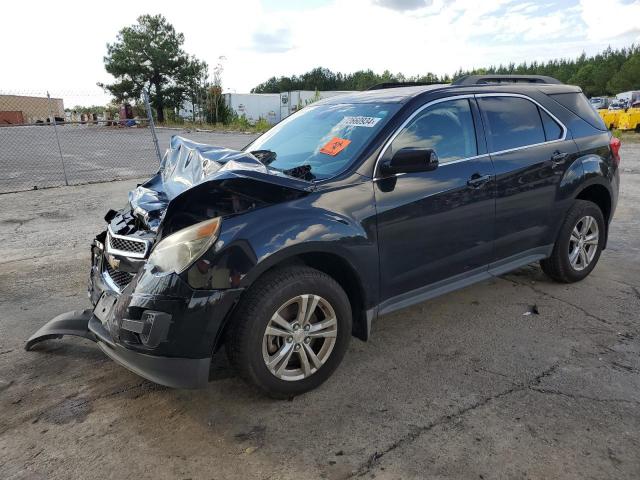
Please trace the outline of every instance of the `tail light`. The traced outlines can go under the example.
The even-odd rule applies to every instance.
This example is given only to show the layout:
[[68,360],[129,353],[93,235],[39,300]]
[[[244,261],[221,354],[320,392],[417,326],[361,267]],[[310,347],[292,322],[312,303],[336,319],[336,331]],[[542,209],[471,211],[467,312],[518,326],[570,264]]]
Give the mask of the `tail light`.
[[611,137],[610,142],[610,147],[612,154],[613,158],[613,162],[616,167],[618,167],[620,163],[621,157],[620,159],[619,149],[620,151],[621,142],[618,138],[614,137]]

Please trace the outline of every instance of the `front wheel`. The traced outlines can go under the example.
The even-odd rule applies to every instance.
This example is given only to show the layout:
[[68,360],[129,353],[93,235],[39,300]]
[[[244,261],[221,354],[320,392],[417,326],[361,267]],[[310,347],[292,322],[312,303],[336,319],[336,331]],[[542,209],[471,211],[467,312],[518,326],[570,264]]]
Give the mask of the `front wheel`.
[[582,280],[591,272],[597,263],[604,245],[605,237],[605,221],[601,210],[596,204],[583,200],[576,200],[574,204],[570,209],[562,226],[551,256],[540,262],[543,271],[554,280],[565,283],[570,283]]
[[343,358],[351,336],[351,310],[348,297],[337,282],[323,272],[304,266],[292,266],[268,272],[253,285],[242,298],[231,321],[226,347],[230,361],[243,378],[254,384],[271,396],[284,399],[316,388],[330,376]]

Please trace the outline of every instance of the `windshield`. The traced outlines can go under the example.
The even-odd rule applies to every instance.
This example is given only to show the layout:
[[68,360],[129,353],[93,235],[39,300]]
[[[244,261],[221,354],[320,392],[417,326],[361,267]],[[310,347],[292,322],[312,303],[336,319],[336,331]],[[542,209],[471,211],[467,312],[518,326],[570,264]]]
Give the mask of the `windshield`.
[[353,161],[365,146],[399,108],[398,104],[383,103],[385,104],[357,104],[313,105],[306,107],[284,120],[246,147],[245,151],[253,152],[264,163],[289,175],[311,180],[331,177],[343,170]]

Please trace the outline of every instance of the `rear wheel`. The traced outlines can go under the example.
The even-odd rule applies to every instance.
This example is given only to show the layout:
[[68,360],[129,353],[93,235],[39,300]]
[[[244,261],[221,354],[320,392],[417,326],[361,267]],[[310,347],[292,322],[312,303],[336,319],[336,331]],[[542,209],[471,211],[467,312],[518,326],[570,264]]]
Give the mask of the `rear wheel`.
[[295,266],[273,270],[257,281],[243,297],[232,320],[226,347],[231,362],[243,378],[256,385],[272,397],[285,398],[303,393],[317,387],[330,376],[343,358],[351,336],[351,308],[346,294],[337,282],[324,273],[305,266]]
[[567,283],[579,281],[585,278],[593,269],[599,259],[605,240],[605,224],[603,215],[599,207],[594,203],[583,200],[576,200],[574,204],[569,211],[558,236],[551,257],[540,262],[543,270],[548,276],[557,281]]

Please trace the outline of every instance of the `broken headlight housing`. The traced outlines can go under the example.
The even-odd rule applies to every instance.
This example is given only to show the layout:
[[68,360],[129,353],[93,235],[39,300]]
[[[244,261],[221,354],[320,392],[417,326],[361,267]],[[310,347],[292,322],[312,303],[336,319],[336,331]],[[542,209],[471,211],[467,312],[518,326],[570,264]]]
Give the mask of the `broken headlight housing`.
[[181,273],[206,252],[216,240],[220,229],[221,219],[217,217],[180,230],[161,240],[153,249],[147,263],[156,273]]

